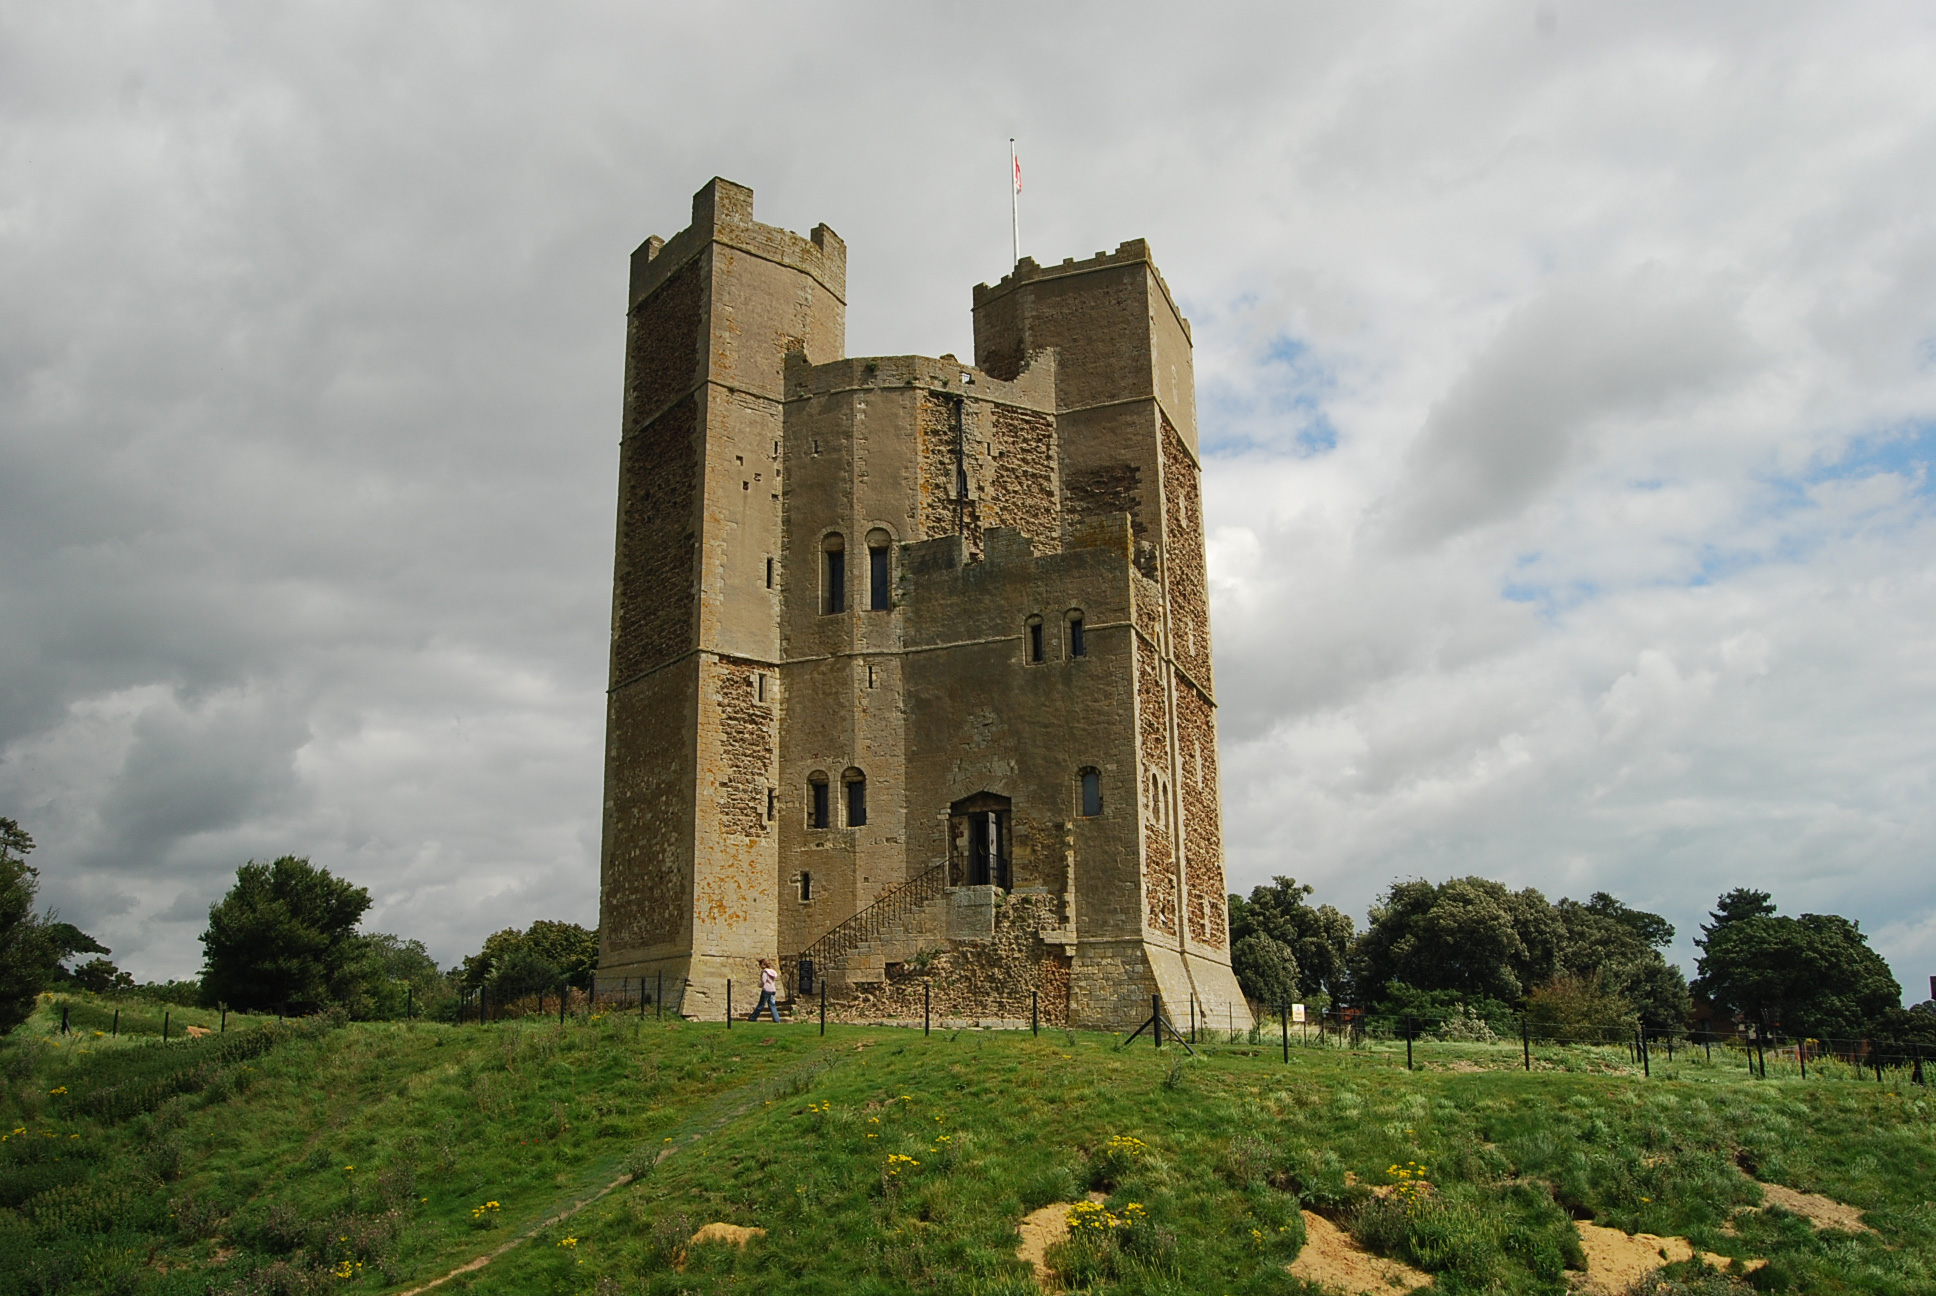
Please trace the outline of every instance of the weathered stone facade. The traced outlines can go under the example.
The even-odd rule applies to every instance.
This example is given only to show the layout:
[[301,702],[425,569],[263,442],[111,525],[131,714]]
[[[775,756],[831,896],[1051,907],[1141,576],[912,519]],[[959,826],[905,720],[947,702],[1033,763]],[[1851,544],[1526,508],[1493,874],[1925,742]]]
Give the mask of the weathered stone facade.
[[1025,1020],[1033,1005],[1045,1023],[1118,1027],[1140,1021],[1157,993],[1172,1013],[1249,1019],[1229,966],[1190,335],[1143,243],[1045,268],[1025,258],[1000,284],[974,289],[976,365],[945,356],[844,359],[845,245],[823,225],[806,239],[752,220],[752,192],[718,179],[695,195],[692,227],[633,254],[615,580],[601,899],[602,975],[668,979],[689,1016],[718,1016],[729,977],[749,1007],[761,957],[779,961],[796,989],[807,955],[836,1015],[859,1020],[918,1017],[926,993],[942,1020]]

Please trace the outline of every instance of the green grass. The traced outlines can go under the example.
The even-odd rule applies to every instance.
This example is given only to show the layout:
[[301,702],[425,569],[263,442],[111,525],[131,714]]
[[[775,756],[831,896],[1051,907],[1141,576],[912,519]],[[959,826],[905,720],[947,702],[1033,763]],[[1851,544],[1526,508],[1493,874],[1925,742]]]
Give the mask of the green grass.
[[[483,1268],[455,1277],[439,1291],[623,1294],[690,1292],[1033,1292],[1015,1252],[1015,1222],[1033,1208],[1100,1190],[1122,1227],[1080,1235],[1052,1257],[1077,1285],[1112,1292],[1296,1292],[1284,1269],[1304,1240],[1300,1205],[1334,1215],[1376,1249],[1431,1270],[1441,1292],[1562,1292],[1579,1255],[1572,1219],[1689,1238],[1705,1251],[1773,1261],[1754,1281],[1763,1290],[1901,1293],[1936,1291],[1936,1108],[1900,1074],[1881,1084],[1832,1067],[1750,1082],[1740,1055],[1685,1053],[1643,1079],[1621,1050],[1535,1050],[1535,1071],[1523,1072],[1518,1045],[1422,1044],[1408,1073],[1402,1043],[1352,1051],[1294,1044],[1288,1066],[1272,1040],[1207,1046],[1198,1060],[1097,1034],[921,1033],[883,1028],[661,1023],[629,1016],[468,1026],[230,1020],[229,1033],[188,1042],[48,1034],[54,1006],[0,1046],[0,1294],[75,1292],[294,1296],[403,1290],[516,1242]],[[1751,1174],[1860,1206],[1878,1235],[1825,1235],[1776,1210],[1728,1217],[1760,1196]],[[1432,1190],[1411,1204],[1370,1194],[1405,1163],[1421,1163]],[[713,1220],[768,1230],[745,1250],[685,1242]]]

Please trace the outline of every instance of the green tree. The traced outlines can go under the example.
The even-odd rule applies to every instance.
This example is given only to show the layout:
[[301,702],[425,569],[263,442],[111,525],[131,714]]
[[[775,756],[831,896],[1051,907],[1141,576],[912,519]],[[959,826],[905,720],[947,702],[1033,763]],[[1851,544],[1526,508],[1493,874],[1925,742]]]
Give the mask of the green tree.
[[25,861],[36,845],[31,836],[12,819],[0,818],[0,1034],[9,1033],[32,1015],[39,993],[48,986],[58,962],[52,955],[45,924],[34,909],[39,873]]
[[1262,935],[1288,948],[1296,968],[1295,975],[1306,995],[1322,993],[1338,1000],[1346,989],[1347,961],[1355,934],[1352,918],[1328,904],[1313,907],[1306,903],[1314,888],[1279,875],[1267,886],[1254,887],[1248,899],[1235,895],[1229,896],[1233,965],[1236,944],[1251,935]]
[[1865,1037],[1890,1009],[1900,1009],[1901,989],[1883,960],[1871,950],[1857,923],[1837,915],[1805,914],[1798,918],[1778,916],[1766,893],[1737,890],[1723,896],[1710,924],[1704,925],[1694,990],[1723,1011],[1755,1024],[1767,1019],[1792,1038],[1851,1039]]
[[345,1006],[353,1018],[360,1020],[397,1020],[408,1010],[416,1016],[432,1016],[453,991],[422,942],[386,933],[363,933],[352,936],[343,963],[331,986],[330,999]]
[[1553,907],[1564,931],[1558,949],[1557,972],[1578,979],[1595,978],[1606,994],[1624,1001],[1650,1029],[1673,1029],[1685,1024],[1691,1006],[1684,974],[1665,960],[1658,947],[1671,943],[1675,928],[1662,917],[1630,908],[1606,892],[1596,892],[1584,903],[1563,898]]
[[205,1001],[242,1009],[308,1011],[325,1005],[355,950],[354,929],[371,902],[368,892],[301,858],[286,856],[266,865],[249,861],[238,870],[236,885],[209,911],[209,926],[201,937],[205,950],[202,990]]
[[136,985],[130,974],[120,969],[108,958],[97,957],[86,962],[72,972],[71,979],[80,989],[99,994],[132,991]]
[[1235,941],[1232,947],[1232,968],[1247,999],[1271,1009],[1276,1009],[1298,1001],[1299,967],[1292,949],[1280,941],[1259,932],[1252,932]]
[[1404,987],[1431,993],[1448,992],[1478,1009],[1485,1000],[1507,1005],[1519,1001],[1527,988],[1552,976],[1564,930],[1554,909],[1536,889],[1512,891],[1494,880],[1465,876],[1436,885],[1420,880],[1394,883],[1369,913],[1370,924],[1353,946],[1350,964],[1354,992],[1365,1006],[1381,1007]]
[[[598,931],[563,921],[538,920],[527,930],[503,929],[488,936],[479,952],[464,959],[457,974],[466,990],[490,985],[494,994],[513,995],[512,982],[522,987],[515,995],[554,988],[562,978],[577,988],[589,988],[599,957]],[[536,979],[546,976],[550,979],[541,983]]]

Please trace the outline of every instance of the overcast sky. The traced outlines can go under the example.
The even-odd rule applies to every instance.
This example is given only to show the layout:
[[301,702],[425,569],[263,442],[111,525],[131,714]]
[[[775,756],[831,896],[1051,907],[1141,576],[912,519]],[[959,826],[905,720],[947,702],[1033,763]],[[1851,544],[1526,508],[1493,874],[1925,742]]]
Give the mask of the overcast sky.
[[193,973],[207,909],[244,860],[298,852],[372,890],[371,927],[420,937],[448,964],[497,928],[548,916],[594,923],[625,276],[630,249],[686,225],[691,193],[716,173],[754,187],[759,219],[802,231],[825,220],[849,243],[849,353],[970,353],[969,288],[1008,267],[1007,138],[1023,153],[1023,251],[1055,261],[1145,236],[1195,327],[1232,889],[1291,873],[1358,917],[1392,879],[1480,873],[1561,896],[1607,889],[1678,924],[1678,958],[1719,891],[1753,884],[1783,908],[1857,917],[1917,1001],[1936,961],[1936,14],[1925,6],[1754,4],[864,5],[98,4],[0,5],[0,808],[39,838],[44,895],[143,978]]

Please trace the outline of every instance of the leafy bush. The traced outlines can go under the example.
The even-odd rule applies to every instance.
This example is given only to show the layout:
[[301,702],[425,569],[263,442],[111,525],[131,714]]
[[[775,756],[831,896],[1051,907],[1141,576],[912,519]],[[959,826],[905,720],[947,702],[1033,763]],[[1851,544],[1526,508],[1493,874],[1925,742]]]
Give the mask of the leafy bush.
[[1597,1042],[1619,1043],[1633,1038],[1638,1027],[1638,1016],[1631,1002],[1606,990],[1598,972],[1583,976],[1557,975],[1536,988],[1527,997],[1526,1013],[1527,1027],[1533,1037],[1542,1041]]

